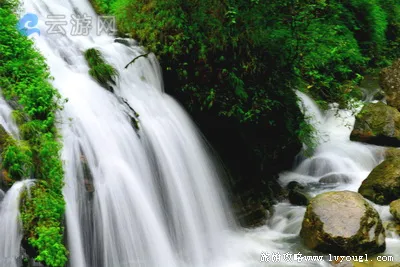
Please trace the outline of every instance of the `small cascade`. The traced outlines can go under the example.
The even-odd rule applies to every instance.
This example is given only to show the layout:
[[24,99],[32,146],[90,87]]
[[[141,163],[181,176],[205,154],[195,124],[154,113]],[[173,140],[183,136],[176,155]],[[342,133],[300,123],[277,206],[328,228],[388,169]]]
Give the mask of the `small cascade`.
[[21,251],[22,229],[22,223],[19,218],[20,214],[19,212],[20,198],[21,193],[25,190],[28,190],[34,184],[33,180],[25,180],[23,181],[14,183],[14,185],[8,190],[0,204],[0,266],[5,267],[19,267],[22,263]]

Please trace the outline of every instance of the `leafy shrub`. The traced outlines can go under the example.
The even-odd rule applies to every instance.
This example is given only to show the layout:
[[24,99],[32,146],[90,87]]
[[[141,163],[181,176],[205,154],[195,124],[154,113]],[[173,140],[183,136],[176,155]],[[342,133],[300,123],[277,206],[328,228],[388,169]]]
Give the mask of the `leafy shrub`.
[[84,56],[87,61],[90,68],[89,72],[90,76],[94,78],[98,83],[107,89],[109,88],[109,83],[115,84],[115,80],[119,75],[117,70],[112,66],[105,61],[99,50],[92,48],[85,51]]
[[9,177],[13,180],[20,180],[24,178],[29,178],[33,174],[32,155],[29,144],[23,141],[19,141],[15,140],[10,136],[7,141],[7,144],[2,154],[2,167],[7,170]]

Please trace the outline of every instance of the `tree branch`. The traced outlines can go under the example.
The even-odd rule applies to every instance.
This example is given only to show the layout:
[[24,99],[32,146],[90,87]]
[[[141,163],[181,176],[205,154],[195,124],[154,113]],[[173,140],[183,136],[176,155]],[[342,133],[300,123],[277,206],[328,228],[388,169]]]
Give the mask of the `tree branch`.
[[142,57],[146,57],[152,52],[148,52],[148,53],[140,55],[136,57],[130,62],[125,66],[125,69],[127,69],[129,65],[133,64],[137,59]]

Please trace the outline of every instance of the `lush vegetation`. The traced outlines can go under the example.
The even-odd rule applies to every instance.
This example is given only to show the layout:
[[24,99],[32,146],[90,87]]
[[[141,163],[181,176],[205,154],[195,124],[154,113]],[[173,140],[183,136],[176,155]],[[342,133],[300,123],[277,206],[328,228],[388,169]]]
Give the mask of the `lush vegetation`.
[[36,179],[35,186],[31,189],[30,194],[25,193],[22,197],[21,206],[21,215],[24,233],[24,242],[33,248],[36,260],[42,262],[47,266],[65,266],[67,259],[67,251],[63,243],[64,228],[63,223],[65,205],[62,193],[64,175],[60,155],[61,146],[55,125],[55,112],[61,108],[62,103],[58,93],[49,82],[50,76],[44,58],[35,49],[32,41],[20,34],[16,28],[18,18],[13,14],[19,4],[15,1],[0,1],[0,87],[5,97],[15,108],[15,118],[19,126],[22,140],[8,139],[2,154],[2,166],[10,184],[18,180],[29,178]]
[[85,51],[84,56],[87,61],[90,68],[89,75],[95,79],[98,83],[107,89],[111,88],[109,84],[115,84],[116,79],[119,75],[116,69],[105,61],[99,50],[92,48]]

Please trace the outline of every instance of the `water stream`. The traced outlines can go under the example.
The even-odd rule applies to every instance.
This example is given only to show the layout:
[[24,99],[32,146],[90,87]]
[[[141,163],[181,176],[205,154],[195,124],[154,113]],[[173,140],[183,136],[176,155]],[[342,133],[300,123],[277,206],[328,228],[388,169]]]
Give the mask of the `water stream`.
[[33,184],[33,180],[25,180],[20,182],[16,182],[6,193],[0,204],[0,243],[0,266],[15,267],[21,266],[22,261],[21,252],[22,228],[22,224],[19,217],[20,194],[25,190],[29,189]]

